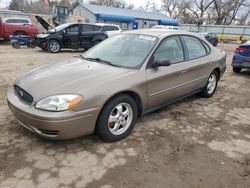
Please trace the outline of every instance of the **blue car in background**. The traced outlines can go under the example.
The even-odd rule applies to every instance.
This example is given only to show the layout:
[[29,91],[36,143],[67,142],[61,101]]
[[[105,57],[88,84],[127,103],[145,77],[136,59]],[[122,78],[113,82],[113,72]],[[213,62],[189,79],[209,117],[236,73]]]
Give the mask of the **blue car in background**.
[[243,69],[250,69],[250,41],[248,41],[242,44],[238,47],[236,48],[232,63],[233,69],[234,72],[238,73]]

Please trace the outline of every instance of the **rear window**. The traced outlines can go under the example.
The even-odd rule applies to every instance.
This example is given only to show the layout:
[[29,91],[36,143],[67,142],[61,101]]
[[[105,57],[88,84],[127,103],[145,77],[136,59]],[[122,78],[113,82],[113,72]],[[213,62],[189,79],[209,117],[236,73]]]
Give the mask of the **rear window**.
[[110,31],[119,30],[119,28],[115,26],[103,26],[102,31]]
[[189,60],[194,59],[205,56],[206,54],[207,56],[207,51],[205,47],[199,39],[195,37],[189,36],[183,36],[183,38],[186,44],[187,49],[189,56]]
[[31,23],[27,20],[23,19],[8,19],[4,22],[9,23],[21,23],[28,24]]

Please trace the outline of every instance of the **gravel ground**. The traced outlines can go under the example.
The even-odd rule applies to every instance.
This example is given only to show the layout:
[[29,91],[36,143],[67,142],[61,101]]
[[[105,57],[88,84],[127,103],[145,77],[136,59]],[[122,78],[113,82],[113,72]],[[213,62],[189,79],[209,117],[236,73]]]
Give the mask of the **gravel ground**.
[[5,92],[19,74],[33,69],[47,63],[58,61],[80,54],[80,52],[65,51],[58,54],[50,54],[37,49],[29,49],[25,47],[17,50],[6,44],[0,44],[0,160],[0,187],[48,188],[63,187],[100,187],[104,188],[135,187],[194,188],[198,187],[207,188],[250,188],[250,71],[244,71],[239,74],[233,73],[230,66],[233,53],[236,46],[232,45],[218,46],[227,52],[227,70],[220,82],[216,94],[211,98],[207,99],[194,96],[153,113],[147,115],[140,118],[131,135],[123,140],[112,144],[104,143],[95,136],[89,136],[67,141],[49,141],[38,137],[18,125],[7,106]]

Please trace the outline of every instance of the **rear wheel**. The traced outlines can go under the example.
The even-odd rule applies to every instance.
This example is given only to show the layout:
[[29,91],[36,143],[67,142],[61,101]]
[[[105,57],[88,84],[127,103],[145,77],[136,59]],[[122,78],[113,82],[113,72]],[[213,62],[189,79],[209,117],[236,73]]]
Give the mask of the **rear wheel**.
[[238,73],[240,73],[242,69],[243,68],[233,67],[233,72]]
[[138,114],[136,102],[135,103],[134,99],[127,95],[120,95],[110,100],[103,108],[98,119],[98,121],[96,127],[96,131],[98,135],[99,135],[101,139],[107,142],[112,142],[117,141],[124,138],[129,135],[133,128],[137,119],[137,114]]
[[48,51],[52,53],[58,53],[60,51],[61,47],[60,43],[56,40],[52,40],[48,42],[47,47]]
[[20,47],[20,43],[17,41],[16,41],[12,43],[12,47],[16,49],[19,49]]
[[212,96],[213,96],[214,92],[215,93],[217,86],[219,77],[218,72],[214,70],[210,75],[207,82],[206,86],[204,87],[200,93],[200,96],[208,98]]

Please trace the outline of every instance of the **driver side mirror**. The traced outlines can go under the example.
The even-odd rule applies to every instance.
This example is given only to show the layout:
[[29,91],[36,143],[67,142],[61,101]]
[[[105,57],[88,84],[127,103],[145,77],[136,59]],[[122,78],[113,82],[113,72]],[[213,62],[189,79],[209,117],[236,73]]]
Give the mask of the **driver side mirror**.
[[154,68],[162,66],[170,66],[171,64],[172,63],[168,60],[157,60],[159,61],[155,61],[153,65]]

